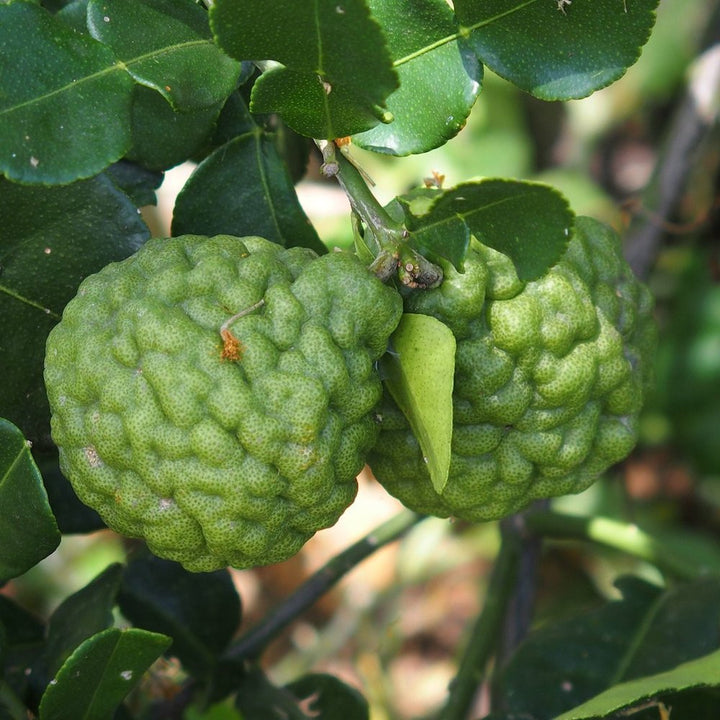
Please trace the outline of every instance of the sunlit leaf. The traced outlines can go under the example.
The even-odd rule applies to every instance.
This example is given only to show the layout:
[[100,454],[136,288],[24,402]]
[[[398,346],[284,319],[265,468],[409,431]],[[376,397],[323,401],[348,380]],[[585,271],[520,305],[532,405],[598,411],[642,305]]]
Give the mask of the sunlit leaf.
[[212,107],[221,102],[234,90],[240,74],[240,64],[220,51],[212,39],[205,10],[191,0],[91,0],[88,7],[88,26],[93,36],[110,47],[136,81],[158,91],[176,110],[189,111]]
[[381,31],[362,0],[310,0],[290,3],[283,0],[217,0],[210,9],[211,24],[219,45],[229,54],[240,60],[274,61],[254,85],[251,98],[251,111],[261,113],[279,112],[288,125],[301,134],[317,138],[336,138],[367,130],[382,120],[390,120],[384,108],[388,96],[399,84]]
[[71,717],[86,720],[100,720],[113,717],[113,712],[140,680],[147,669],[169,646],[171,638],[137,629],[121,630],[117,628],[110,628],[84,641],[68,659],[45,691],[40,702],[39,715],[40,720],[66,720]]
[[539,98],[554,100],[584,97],[618,79],[639,57],[642,45],[646,43],[655,20],[654,11],[660,0],[574,0],[570,3],[561,3],[556,0],[455,0],[454,7],[463,35],[467,37],[483,63],[500,75]]
[[380,360],[385,385],[407,419],[422,449],[435,492],[441,494],[447,482],[450,464],[453,417],[452,393],[454,376],[456,343],[452,331],[440,321],[428,315],[405,314],[391,338],[391,350]]
[[573,215],[565,198],[552,188],[536,183],[499,179],[489,179],[477,182],[465,183],[447,191],[437,192],[437,199],[428,206],[424,203],[420,206],[424,214],[417,216],[418,202],[406,202],[406,220],[415,244],[422,250],[426,250],[456,262],[465,227],[482,243],[507,255],[513,260],[521,280],[532,280],[544,274],[562,255],[570,239]]
[[0,583],[25,572],[56,549],[60,541],[60,535],[45,492],[40,474],[32,458],[28,444],[19,429],[0,417]]
[[400,81],[400,87],[388,99],[387,106],[394,118],[391,123],[377,125],[370,130],[355,136],[352,141],[366,149],[397,155],[426,152],[441,145],[454,136],[462,128],[479,92],[482,78],[482,67],[473,51],[462,38],[434,47],[436,43],[456,33],[458,29],[452,12],[446,0],[370,0],[368,4],[374,17],[381,23]]

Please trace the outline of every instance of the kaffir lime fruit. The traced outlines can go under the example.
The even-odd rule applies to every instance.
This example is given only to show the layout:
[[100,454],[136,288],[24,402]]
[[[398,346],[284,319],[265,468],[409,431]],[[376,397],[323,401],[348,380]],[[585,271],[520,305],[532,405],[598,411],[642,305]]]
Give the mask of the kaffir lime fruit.
[[435,493],[420,446],[391,396],[386,391],[381,408],[381,435],[368,460],[378,480],[408,507],[422,513],[477,521],[501,518],[526,506],[532,500],[582,491],[614,463],[626,457],[637,441],[639,414],[650,377],[656,335],[649,290],[635,278],[622,256],[619,238],[610,229],[589,218],[577,218],[575,234],[561,260],[541,279],[525,284],[520,281],[509,258],[473,241],[461,274],[447,264],[444,282],[436,290],[409,292],[405,298],[405,311],[432,315],[449,325],[457,341],[453,399],[453,430],[449,480],[441,494]]
[[356,495],[356,477],[378,433],[372,412],[382,393],[374,367],[402,313],[401,297],[378,280],[352,254],[334,253],[319,257],[305,248],[286,249],[260,238],[182,236],[171,239],[152,239],[130,259],[109,265],[84,281],[48,338],[45,377],[52,413],[52,433],[60,452],[61,467],[83,502],[97,510],[109,527],[124,535],[144,538],[152,551],[198,572],[228,566],[244,567],[279,562],[295,553],[316,530],[333,524]]

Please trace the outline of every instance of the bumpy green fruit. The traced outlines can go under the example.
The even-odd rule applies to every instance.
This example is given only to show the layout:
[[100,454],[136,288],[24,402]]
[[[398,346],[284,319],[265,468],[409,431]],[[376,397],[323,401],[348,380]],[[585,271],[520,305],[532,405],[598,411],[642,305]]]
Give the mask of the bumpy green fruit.
[[226,566],[244,567],[281,561],[295,553],[314,532],[335,522],[357,493],[355,478],[378,431],[372,412],[382,393],[374,366],[403,310],[399,295],[383,285],[350,253],[334,253],[320,257],[302,248],[285,249],[259,238],[185,236],[150,240],[137,254],[86,279],[47,341],[45,378],[52,411],[52,434],[60,450],[61,466],[83,502],[96,509],[110,527],[125,535],[143,538],[157,555],[178,561],[192,571],[207,571]]
[[448,266],[443,284],[435,290],[409,293],[405,299],[405,311],[435,316],[450,327],[457,340],[453,401],[454,419],[449,480],[441,495],[435,492],[418,443],[399,409],[386,391],[381,410],[381,435],[368,460],[380,483],[407,506],[419,512],[476,521],[497,519],[523,508],[529,501],[585,490],[604,470],[630,453],[637,439],[637,421],[650,373],[655,336],[650,293],[634,276],[622,257],[619,239],[611,230],[588,218],[578,218],[575,235],[562,259],[543,278],[523,285],[508,257],[474,242],[466,259],[463,274]]

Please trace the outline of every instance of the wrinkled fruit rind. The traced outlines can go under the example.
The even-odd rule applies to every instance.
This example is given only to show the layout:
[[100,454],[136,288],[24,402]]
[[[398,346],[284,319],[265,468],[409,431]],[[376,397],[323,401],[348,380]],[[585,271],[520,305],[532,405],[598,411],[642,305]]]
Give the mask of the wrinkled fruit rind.
[[457,341],[453,410],[454,414],[450,474],[442,495],[434,491],[420,447],[406,420],[386,390],[380,407],[381,435],[367,460],[379,482],[406,506],[420,513],[478,521],[498,519],[521,509],[531,501],[585,490],[609,467],[629,455],[638,437],[638,417],[650,379],[656,336],[651,295],[623,260],[619,238],[611,229],[589,218],[577,218],[575,233],[562,259],[543,278],[523,285],[508,257],[473,241],[461,274],[447,264],[443,284],[434,290],[406,294],[405,311],[433,315],[451,327]]
[[[332,525],[356,496],[356,477],[378,432],[371,412],[383,393],[374,367],[400,317],[403,303],[397,293],[381,284],[352,254],[334,253],[319,257],[305,248],[286,249],[260,238],[186,236],[151,240],[133,256],[86,279],[47,341],[45,379],[52,410],[52,435],[60,450],[61,466],[83,502],[97,510],[109,527],[126,536],[144,538],[153,552],[199,572],[229,566],[246,567],[279,562],[296,553],[316,530]],[[239,342],[230,358],[221,357],[225,345],[220,333],[223,324],[243,309],[248,311],[229,324],[230,337]]]

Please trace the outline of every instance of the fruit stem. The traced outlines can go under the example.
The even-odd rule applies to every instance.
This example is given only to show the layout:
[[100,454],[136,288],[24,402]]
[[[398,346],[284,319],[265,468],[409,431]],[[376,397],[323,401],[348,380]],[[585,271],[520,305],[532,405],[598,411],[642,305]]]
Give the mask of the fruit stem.
[[442,280],[442,270],[406,244],[410,234],[404,224],[393,219],[371,191],[363,172],[350,158],[344,146],[328,140],[317,140],[317,144],[323,156],[323,173],[328,177],[335,177],[347,196],[353,211],[367,227],[376,247],[372,249],[375,259],[369,268],[385,282],[396,272],[401,283],[409,287],[424,289],[436,287]]
[[347,195],[353,210],[370,229],[381,249],[395,255],[399,245],[407,235],[406,227],[393,219],[369,189],[368,184],[361,171],[349,158],[343,150],[337,152],[337,146],[333,141],[319,140],[317,144],[323,156],[322,172],[328,177],[334,177]]
[[452,683],[448,700],[438,716],[438,720],[466,720],[476,694],[485,677],[486,668],[496,646],[517,580],[521,548],[519,536],[516,532],[503,532],[500,550],[493,567],[488,586],[484,594],[484,606],[472,630],[457,673]]
[[548,538],[588,541],[621,551],[639,559],[649,562],[661,570],[681,579],[691,580],[716,569],[701,565],[692,555],[678,554],[672,545],[646,532],[633,523],[627,523],[604,517],[586,517],[567,514],[554,511],[540,511],[526,514],[525,519],[527,529]]
[[424,517],[410,511],[403,511],[377,527],[363,538],[333,558],[304,582],[271,613],[265,616],[259,624],[252,628],[231,645],[223,658],[235,660],[239,659],[256,660],[270,642],[304,611],[308,608],[346,574],[381,547],[399,538]]

